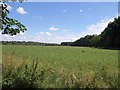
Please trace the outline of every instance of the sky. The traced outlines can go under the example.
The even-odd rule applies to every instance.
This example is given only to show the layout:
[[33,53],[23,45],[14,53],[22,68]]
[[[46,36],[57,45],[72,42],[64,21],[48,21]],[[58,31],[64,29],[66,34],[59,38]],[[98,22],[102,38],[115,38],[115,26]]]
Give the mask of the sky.
[[116,2],[26,2],[22,3],[7,3],[8,7],[7,7],[10,12],[9,17],[18,20],[23,24],[26,26],[27,30],[25,33],[21,33],[15,36],[3,35],[1,35],[3,41],[32,41],[39,42],[52,43],[71,42],[76,40],[86,35],[99,34],[105,29],[110,21],[112,22],[117,15],[118,13],[118,3]]

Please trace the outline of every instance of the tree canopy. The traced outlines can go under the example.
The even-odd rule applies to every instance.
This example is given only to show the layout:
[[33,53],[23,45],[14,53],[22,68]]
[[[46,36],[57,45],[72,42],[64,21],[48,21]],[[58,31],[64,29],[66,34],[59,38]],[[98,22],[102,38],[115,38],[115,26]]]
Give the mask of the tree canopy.
[[1,33],[3,34],[7,34],[12,36],[21,33],[19,32],[23,32],[27,30],[26,27],[17,20],[12,18],[9,18],[8,15],[10,13],[8,9],[7,8],[7,4],[3,3],[4,4],[0,4],[0,11],[1,12],[0,15],[1,13],[0,18],[1,23],[0,21],[1,26],[0,24]]

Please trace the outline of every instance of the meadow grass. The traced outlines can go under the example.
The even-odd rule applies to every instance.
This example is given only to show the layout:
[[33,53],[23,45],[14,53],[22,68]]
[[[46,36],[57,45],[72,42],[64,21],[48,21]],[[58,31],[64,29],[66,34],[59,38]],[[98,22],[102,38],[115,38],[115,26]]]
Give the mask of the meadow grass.
[[[118,83],[118,51],[116,50],[109,50],[92,48],[84,47],[74,47],[54,46],[30,46],[10,45],[3,45],[2,51],[3,51],[2,55],[3,63],[2,62],[3,77],[2,82],[3,80],[3,87],[20,87],[18,86],[25,87],[31,87],[36,88],[34,87],[41,88],[117,88]],[[20,86],[21,82],[24,82],[24,84]],[[20,83],[16,83],[16,79],[18,82]]]

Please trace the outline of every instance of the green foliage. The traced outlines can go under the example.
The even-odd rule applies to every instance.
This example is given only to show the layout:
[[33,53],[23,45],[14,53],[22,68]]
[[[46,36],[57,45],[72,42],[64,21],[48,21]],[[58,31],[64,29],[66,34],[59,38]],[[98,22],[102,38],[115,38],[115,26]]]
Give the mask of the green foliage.
[[117,18],[116,19],[115,17],[114,22],[110,22],[107,27],[108,28],[104,28],[106,29],[101,33],[101,36],[100,34],[101,38],[99,42],[99,45],[105,47],[114,47],[119,48],[120,46],[120,17]]
[[115,18],[113,22],[110,22],[103,32],[99,35],[88,35],[75,41],[76,42],[73,42],[72,46],[84,46],[95,47],[110,48],[116,49],[120,49],[119,46],[120,48],[120,17],[116,18]]
[[3,72],[3,86],[11,88],[9,87],[30,88],[59,88],[117,88],[118,76],[118,51],[116,50],[108,50],[91,48],[77,47],[70,47],[44,46],[46,47],[40,46],[41,47],[33,46],[27,46],[13,45],[15,46],[10,45],[6,45],[4,46],[3,47],[3,58],[2,56],[3,62],[2,70]]
[[71,46],[73,42],[62,42],[61,45],[64,46]]
[[[34,89],[39,87],[40,89],[41,87],[45,77],[46,74],[47,76],[46,71],[48,71],[50,73],[47,68],[44,68],[40,70],[36,69],[38,68],[38,61],[36,60],[34,60],[28,64],[28,62],[22,61],[22,63],[18,62],[20,64],[14,64],[16,61],[13,59],[9,60],[3,61],[2,67],[3,65],[3,70],[6,70],[4,71],[3,71],[2,86],[3,89],[8,88],[32,88]],[[9,57],[11,57],[10,55]]]
[[2,34],[7,34],[12,35],[12,36],[17,34],[21,32],[23,32],[27,30],[25,26],[19,22],[19,21],[12,18],[10,18],[8,17],[9,11],[7,9],[7,5],[6,4],[2,4],[0,5],[1,11],[0,9],[1,13],[1,16],[0,21],[2,21],[1,24],[3,25],[0,25],[0,29],[2,30]]
[[37,42],[27,41],[29,42],[23,41],[2,41],[1,43],[4,45],[28,45],[41,46],[61,46],[59,44],[53,43],[45,43]]
[[72,45],[73,46],[87,46],[91,47],[92,46],[96,46],[98,41],[100,38],[100,36],[96,35],[88,35],[75,41]]

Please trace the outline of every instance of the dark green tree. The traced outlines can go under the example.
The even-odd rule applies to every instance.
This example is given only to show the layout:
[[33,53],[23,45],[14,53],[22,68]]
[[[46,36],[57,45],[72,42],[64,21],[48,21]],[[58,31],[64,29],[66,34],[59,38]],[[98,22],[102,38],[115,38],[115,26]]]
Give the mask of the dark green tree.
[[12,36],[21,33],[19,32],[23,32],[27,30],[25,26],[19,22],[19,21],[12,18],[9,18],[8,15],[10,13],[8,9],[7,11],[7,4],[4,3],[0,5],[0,12],[1,16],[0,14],[0,19],[1,23],[0,21],[1,26],[0,24],[1,33],[3,34],[7,34]]
[[83,46],[96,47],[107,48],[116,49],[120,49],[120,15],[119,17],[114,19],[114,21],[109,23],[108,25],[100,35],[86,35],[86,36],[79,39],[72,43],[74,44],[71,45],[76,46]]
[[115,18],[113,22],[110,22],[103,32],[102,32],[100,36],[101,36],[101,38],[99,42],[99,45],[103,47],[113,48],[117,48],[120,47],[120,17],[116,18]]

